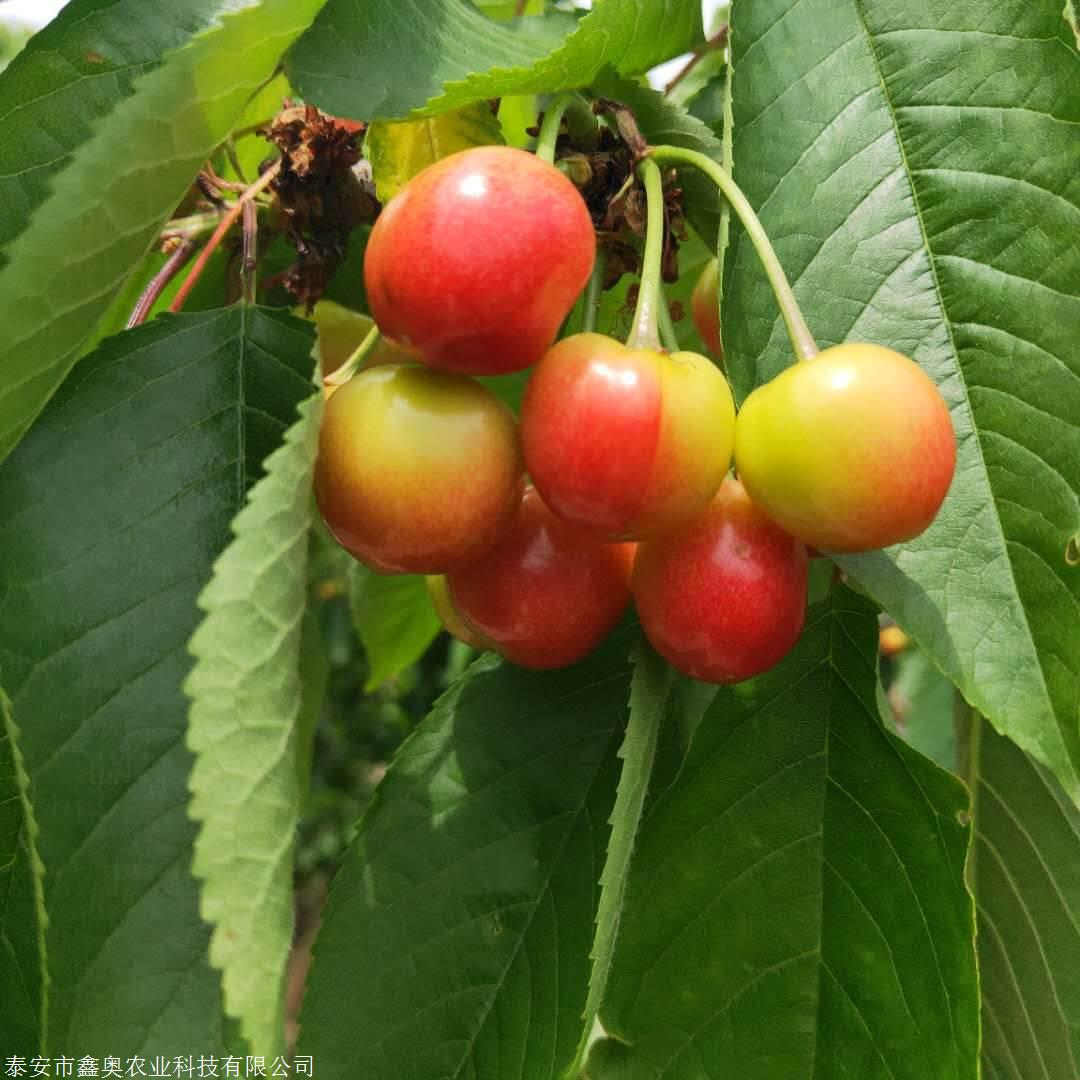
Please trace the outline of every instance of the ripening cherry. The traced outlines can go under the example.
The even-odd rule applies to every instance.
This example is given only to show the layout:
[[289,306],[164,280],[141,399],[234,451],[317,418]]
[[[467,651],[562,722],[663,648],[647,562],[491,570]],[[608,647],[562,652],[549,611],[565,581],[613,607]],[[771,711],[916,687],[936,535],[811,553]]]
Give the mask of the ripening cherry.
[[521,427],[527,472],[546,503],[565,519],[603,531],[609,537],[638,538],[669,531],[706,507],[730,466],[735,426],[734,402],[725,377],[707,358],[690,352],[664,353],[650,348],[631,348],[601,334],[583,333],[561,340],[546,353],[529,379],[522,406]]
[[955,468],[956,444],[949,411],[933,381],[912,360],[890,349],[870,344],[843,344],[798,363],[752,393],[742,406],[736,426],[735,458],[739,476],[756,504],[788,532],[825,552],[856,552],[879,548],[913,538],[929,526],[946,496]]
[[479,558],[509,527],[521,498],[524,482],[517,427],[512,415],[488,390],[472,380],[415,366],[387,365],[361,371],[327,400],[315,470],[315,494],[325,522],[339,543],[362,562],[381,572],[439,573]]
[[705,513],[679,532],[638,544],[633,574],[633,593],[643,629],[653,646],[673,667],[694,678],[713,683],[732,683],[747,679],[776,665],[798,640],[804,621],[807,593],[807,556],[804,544],[782,531],[752,502],[740,482],[729,475]]
[[446,581],[453,608],[467,628],[489,642],[507,659],[523,667],[546,670],[563,667],[582,659],[612,631],[630,602],[629,582],[634,545],[602,542],[593,534],[555,516],[532,488],[527,490],[513,524],[502,540],[479,561],[447,574]]
[[484,146],[462,151],[439,161],[419,173],[385,206],[370,234],[364,262],[365,284],[371,311],[383,334],[434,368],[466,374],[502,374],[533,365],[552,341],[589,277],[595,257],[594,231],[588,209],[574,185],[554,166],[518,148]]
[[723,357],[724,353],[720,335],[720,323],[718,297],[718,260],[714,258],[707,262],[694,288],[691,298],[691,311],[693,320],[698,332],[709,351],[717,357]]

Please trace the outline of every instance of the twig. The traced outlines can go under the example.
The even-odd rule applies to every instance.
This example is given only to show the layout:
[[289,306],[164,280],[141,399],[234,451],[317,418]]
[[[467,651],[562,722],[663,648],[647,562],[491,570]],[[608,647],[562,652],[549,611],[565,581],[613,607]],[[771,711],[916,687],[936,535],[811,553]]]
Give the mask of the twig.
[[197,245],[189,238],[179,238],[174,249],[165,263],[149,282],[130,315],[125,328],[130,329],[143,323],[167,286],[192,257]]
[[517,0],[514,12],[515,17],[520,17],[524,15],[528,6],[528,0]]
[[243,302],[250,305],[256,303],[257,281],[257,210],[253,201],[249,199],[243,203],[242,218],[242,234],[243,242],[241,272],[242,292]]
[[680,69],[664,88],[664,94],[669,95],[673,90],[697,65],[708,54],[726,46],[729,33],[729,24],[725,24],[701,46],[695,49],[687,63]]
[[200,277],[210,257],[219,245],[227,232],[243,212],[243,206],[256,195],[267,187],[279,175],[281,168],[281,160],[275,163],[241,194],[235,203],[223,217],[193,266],[170,306],[170,311],[177,312],[181,310],[185,301]]

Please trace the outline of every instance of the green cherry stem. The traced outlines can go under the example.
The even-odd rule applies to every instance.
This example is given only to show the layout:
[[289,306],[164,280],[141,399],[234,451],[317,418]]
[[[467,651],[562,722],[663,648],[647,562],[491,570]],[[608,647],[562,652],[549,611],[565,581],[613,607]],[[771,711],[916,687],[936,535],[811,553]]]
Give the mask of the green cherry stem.
[[751,240],[778,302],[796,356],[801,360],[809,359],[817,355],[819,350],[801,312],[778,258],[755,212],[729,173],[720,165],[701,153],[675,146],[658,146],[651,148],[650,155],[659,163],[684,164],[697,168],[712,179],[737,215]]
[[647,156],[637,165],[637,172],[645,187],[647,206],[646,237],[637,302],[633,318],[633,326],[626,345],[635,348],[659,350],[661,346],[658,328],[659,308],[664,302],[661,281],[665,224],[662,179],[658,164]]
[[670,353],[681,351],[681,347],[671,314],[670,306],[665,295],[661,289],[659,308],[659,329],[661,340],[666,350]]
[[361,343],[343,364],[330,374],[324,377],[323,382],[325,386],[339,387],[348,382],[364,365],[368,357],[377,346],[383,337],[377,325],[373,325]]
[[550,164],[554,163],[557,142],[563,118],[569,112],[573,115],[572,120],[575,130],[584,129],[586,116],[593,131],[596,127],[596,121],[588,104],[579,94],[570,93],[558,96],[545,111],[534,155]]
[[595,331],[597,324],[602,291],[606,267],[606,251],[601,247],[597,249],[594,265],[584,295],[581,325],[581,332],[586,333]]

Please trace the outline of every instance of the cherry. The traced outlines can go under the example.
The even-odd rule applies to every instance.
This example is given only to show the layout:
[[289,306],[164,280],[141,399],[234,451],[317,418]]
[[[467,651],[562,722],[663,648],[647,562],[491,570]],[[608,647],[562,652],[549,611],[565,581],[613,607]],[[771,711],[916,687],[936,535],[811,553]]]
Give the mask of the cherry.
[[495,543],[514,517],[525,484],[517,430],[512,414],[489,391],[474,381],[414,366],[388,365],[361,371],[327,400],[315,470],[315,493],[321,513],[336,539],[359,560],[381,572],[440,573],[478,558]]
[[383,333],[434,368],[468,374],[502,374],[533,365],[551,343],[589,277],[595,257],[594,233],[588,209],[574,185],[554,166],[520,149],[484,146],[461,151],[431,165],[415,177],[385,206],[369,236],[364,265],[366,291],[373,316]]
[[534,489],[529,488],[509,532],[479,562],[447,573],[448,592],[455,611],[469,630],[492,643],[503,656],[524,668],[545,669],[564,667],[586,656],[615,626],[630,602],[629,580],[633,554],[632,544],[606,543],[582,529],[553,515]]
[[845,344],[830,348],[789,368],[746,398],[736,425],[735,456],[739,475],[755,502],[784,529],[824,552],[856,552],[884,547],[917,536],[932,522],[949,488],[955,467],[956,445],[949,412],[933,381],[910,359],[890,349],[871,344]]
[[728,476],[705,513],[682,531],[639,544],[633,572],[633,591],[642,626],[651,643],[670,664],[687,675],[709,682],[732,683],[757,675],[778,663],[797,641],[803,625],[807,592],[807,556],[803,544],[785,533],[756,507],[738,480]]
[[724,353],[720,335],[720,323],[718,297],[718,259],[712,258],[707,262],[698,279],[691,296],[691,311],[693,320],[698,332],[709,351],[717,357],[723,357]]
[[427,575],[425,581],[430,601],[434,610],[445,630],[464,644],[481,651],[488,651],[494,648],[493,643],[470,629],[459,616],[450,597],[445,575]]
[[583,333],[561,340],[546,353],[528,381],[521,412],[522,437],[527,469],[542,498],[559,516],[621,538],[637,538],[667,531],[701,511],[718,488],[731,462],[735,416],[733,398],[723,374],[705,357],[684,351],[669,355],[652,349],[631,348],[599,334]]

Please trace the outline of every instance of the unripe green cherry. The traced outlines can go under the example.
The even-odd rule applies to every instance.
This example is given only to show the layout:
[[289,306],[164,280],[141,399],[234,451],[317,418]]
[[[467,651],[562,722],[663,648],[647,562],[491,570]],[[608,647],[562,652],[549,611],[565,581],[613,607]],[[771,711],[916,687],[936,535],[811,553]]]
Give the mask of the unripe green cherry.
[[698,332],[709,351],[717,357],[724,357],[723,348],[721,340],[718,295],[719,283],[717,258],[712,258],[706,264],[693,290],[691,300],[691,311],[693,320]]
[[926,529],[939,510],[953,477],[957,445],[948,409],[933,381],[911,359],[883,346],[855,343],[836,346],[793,366],[753,392],[744,402],[736,424],[735,455],[737,472],[754,502],[788,532],[824,552],[850,553],[880,548],[913,538]]
[[583,333],[561,340],[545,354],[530,378],[521,409],[522,438],[528,473],[546,503],[561,517],[620,538],[638,538],[668,532],[701,511],[713,496],[730,466],[735,418],[733,398],[724,375],[706,358],[691,352],[664,353],[653,349],[631,348],[601,334]]
[[487,389],[470,379],[413,366],[385,365],[360,372],[327,400],[315,470],[315,493],[321,513],[334,536],[354,557],[381,572],[439,573],[476,560],[499,539],[513,519],[523,492],[523,467],[516,424],[510,412]]

